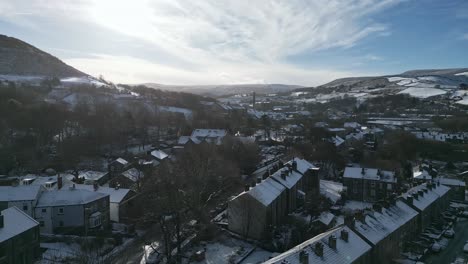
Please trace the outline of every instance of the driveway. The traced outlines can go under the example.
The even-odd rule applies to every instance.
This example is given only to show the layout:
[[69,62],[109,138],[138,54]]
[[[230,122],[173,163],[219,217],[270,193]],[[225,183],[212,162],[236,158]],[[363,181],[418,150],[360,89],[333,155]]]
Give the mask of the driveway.
[[463,248],[465,244],[468,239],[468,218],[459,218],[455,228],[454,227],[455,233],[455,238],[451,239],[446,249],[437,254],[430,255],[423,263],[430,264],[439,264],[446,263],[448,264],[455,260],[458,257],[463,257],[468,260],[468,254],[463,253]]

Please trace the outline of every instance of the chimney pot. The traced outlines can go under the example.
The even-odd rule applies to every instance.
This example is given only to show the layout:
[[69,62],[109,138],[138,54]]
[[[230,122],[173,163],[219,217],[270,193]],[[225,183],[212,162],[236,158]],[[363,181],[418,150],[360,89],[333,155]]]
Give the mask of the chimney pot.
[[355,220],[354,216],[348,215],[349,216],[345,216],[345,221],[344,219],[345,225],[346,225],[351,228],[354,228],[355,226]]
[[341,239],[346,242],[348,242],[349,238],[349,232],[347,230],[343,229],[341,231]]
[[63,183],[62,176],[59,174],[58,173],[57,180],[57,189],[59,190],[63,187]]
[[307,251],[303,250],[299,253],[299,258],[300,264],[309,264],[309,255]]
[[406,199],[408,203],[409,204],[413,204],[413,196],[409,195],[408,195]]
[[336,236],[334,235],[330,235],[332,236],[329,236],[328,240],[328,244],[330,248],[335,249],[336,249]]
[[315,245],[315,250],[314,250],[316,255],[322,257],[323,255],[323,244],[321,242],[317,242]]

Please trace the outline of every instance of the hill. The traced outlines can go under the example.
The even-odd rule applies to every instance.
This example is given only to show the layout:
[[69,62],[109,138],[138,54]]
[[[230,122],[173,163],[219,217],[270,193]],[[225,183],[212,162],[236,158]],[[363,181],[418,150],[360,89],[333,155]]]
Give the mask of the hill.
[[83,77],[88,75],[64,63],[57,58],[21,40],[3,35],[0,35],[0,75],[5,75],[8,77],[2,77],[7,80],[9,76],[42,76],[63,78],[66,77]]
[[228,85],[203,85],[193,86],[171,85],[167,85],[152,83],[146,83],[145,86],[157,89],[165,90],[169,91],[186,92],[207,96],[220,97],[228,95],[238,94],[242,94],[254,92],[258,94],[264,94],[275,93],[288,92],[301,87],[297,85],[271,84],[250,84]]

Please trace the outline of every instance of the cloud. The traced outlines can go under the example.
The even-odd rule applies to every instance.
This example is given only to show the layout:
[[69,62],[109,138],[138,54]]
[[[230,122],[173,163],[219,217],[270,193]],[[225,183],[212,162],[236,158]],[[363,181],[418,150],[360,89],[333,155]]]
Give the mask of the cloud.
[[332,79],[351,76],[355,73],[343,71],[338,71],[322,69],[303,69],[293,65],[279,64],[250,63],[248,64],[220,64],[217,68],[205,67],[201,67],[196,70],[187,70],[177,67],[173,67],[127,56],[120,56],[100,55],[96,54],[87,58],[76,58],[64,60],[66,63],[87,72],[93,72],[96,76],[101,74],[106,78],[118,83],[135,83],[156,82],[164,84],[194,85],[211,84],[251,84],[274,83],[297,84],[308,86],[322,84]]
[[370,61],[382,61],[383,59],[382,57],[371,54],[367,54],[364,58],[365,60]]
[[[290,0],[286,1],[274,0],[205,0],[201,1],[161,0],[154,1],[146,0],[19,0],[0,4],[0,18],[24,26],[34,27],[38,17],[52,18],[58,22],[77,23],[81,20],[120,34],[125,38],[152,44],[159,53],[177,63],[165,63],[158,61],[149,61],[149,58],[132,56],[127,52],[100,54],[97,59],[77,54],[67,60],[70,64],[95,75],[102,73],[123,83],[127,77],[127,82],[150,81],[177,83],[206,83],[246,81],[315,84],[352,73],[317,68],[303,69],[286,62],[288,57],[336,49],[348,49],[357,45],[364,39],[374,36],[385,36],[390,34],[390,26],[379,22],[374,19],[376,15],[398,4],[404,0],[317,0]],[[367,60],[377,60],[376,56]]]

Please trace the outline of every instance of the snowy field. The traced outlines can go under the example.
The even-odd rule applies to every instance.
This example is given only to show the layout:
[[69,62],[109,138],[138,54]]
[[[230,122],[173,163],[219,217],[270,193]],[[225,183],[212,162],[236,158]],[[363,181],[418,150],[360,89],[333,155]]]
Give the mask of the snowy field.
[[411,96],[419,98],[426,98],[430,97],[435,96],[446,94],[446,91],[440,89],[432,88],[419,88],[413,87],[415,88],[408,88],[398,93],[401,94],[408,94]]

